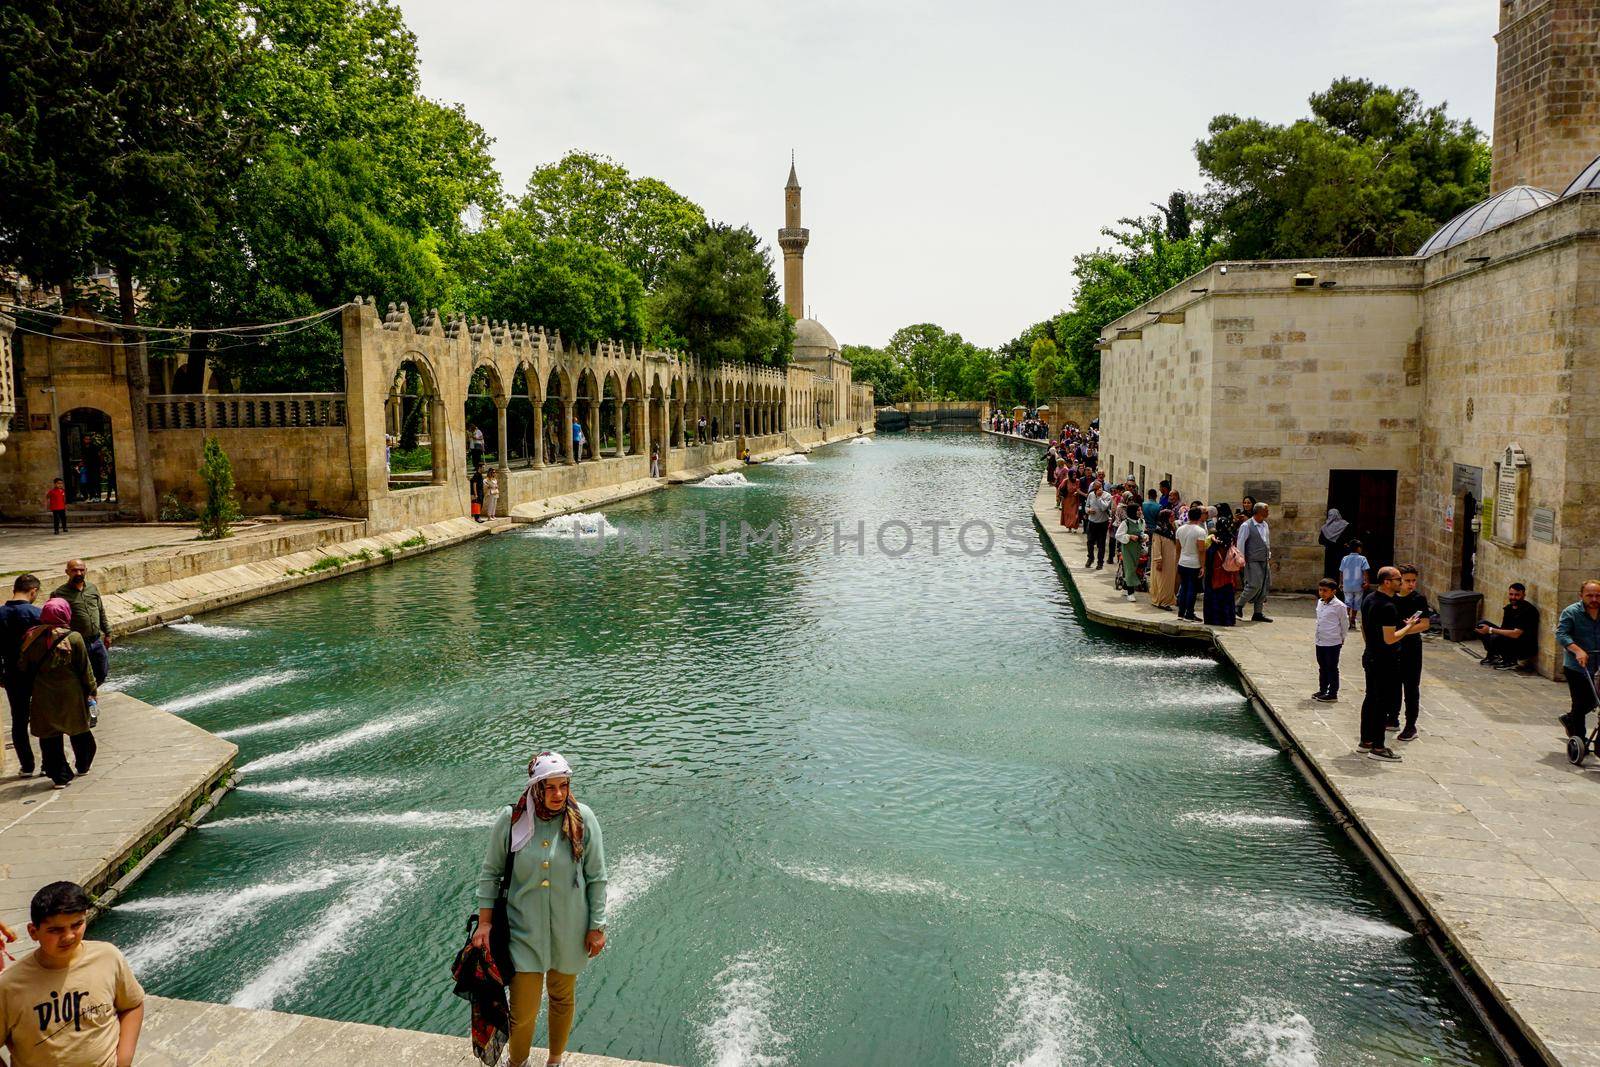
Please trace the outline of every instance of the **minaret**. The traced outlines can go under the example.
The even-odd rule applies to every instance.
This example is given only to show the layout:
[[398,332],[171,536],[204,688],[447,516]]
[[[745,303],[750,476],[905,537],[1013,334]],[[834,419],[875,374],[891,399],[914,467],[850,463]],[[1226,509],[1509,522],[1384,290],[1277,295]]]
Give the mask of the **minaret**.
[[778,242],[784,256],[784,287],[786,306],[796,321],[805,317],[804,304],[803,259],[805,249],[809,241],[809,231],[801,226],[801,188],[797,178],[792,157],[791,169],[785,189],[785,223],[778,236]]

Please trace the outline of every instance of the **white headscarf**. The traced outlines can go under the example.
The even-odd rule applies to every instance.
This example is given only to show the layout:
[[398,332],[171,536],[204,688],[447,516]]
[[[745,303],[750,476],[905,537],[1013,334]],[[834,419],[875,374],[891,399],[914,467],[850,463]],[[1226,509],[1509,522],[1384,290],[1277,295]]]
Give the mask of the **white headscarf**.
[[535,801],[534,790],[547,779],[558,777],[571,777],[571,769],[564,757],[554,751],[540,754],[534,761],[519,813],[513,822],[510,835],[510,847],[512,852],[519,852],[532,838],[535,819]]
[[1348,521],[1344,520],[1338,509],[1329,509],[1326,521],[1321,528],[1321,533],[1329,542],[1336,543],[1349,525]]

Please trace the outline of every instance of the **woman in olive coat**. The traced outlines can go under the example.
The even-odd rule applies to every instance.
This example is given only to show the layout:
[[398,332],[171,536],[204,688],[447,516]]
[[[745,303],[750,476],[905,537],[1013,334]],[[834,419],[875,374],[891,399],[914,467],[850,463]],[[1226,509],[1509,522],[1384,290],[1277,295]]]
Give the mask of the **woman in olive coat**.
[[[98,747],[91,731],[90,701],[96,697],[96,685],[86,646],[81,635],[70,629],[71,606],[64,598],[52,598],[41,607],[41,623],[29,630],[22,640],[18,671],[30,682],[29,731],[40,740],[42,773],[50,778],[55,789],[64,789],[77,775],[88,774]],[[77,773],[69,766],[65,757],[65,739],[71,741]]]
[[510,876],[506,891],[513,973],[510,977],[509,1067],[522,1067],[529,1055],[543,989],[548,988],[549,1067],[561,1065],[575,1012],[575,983],[586,962],[604,949],[607,875],[601,829],[593,811],[570,794],[571,768],[559,753],[542,752],[529,763],[529,784],[515,804],[502,810],[496,820],[478,882],[479,925],[472,942],[488,953],[493,910],[509,855]]

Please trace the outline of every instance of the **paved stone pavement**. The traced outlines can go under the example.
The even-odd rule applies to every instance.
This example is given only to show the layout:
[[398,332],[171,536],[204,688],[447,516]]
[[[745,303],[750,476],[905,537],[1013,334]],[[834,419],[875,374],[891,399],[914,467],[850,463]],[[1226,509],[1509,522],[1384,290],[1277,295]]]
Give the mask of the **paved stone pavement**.
[[[114,556],[125,557],[136,553],[177,554],[197,544],[194,524],[85,524],[62,535],[51,534],[49,526],[0,526],[0,576],[28,572],[36,573],[49,589],[63,573],[66,560],[81,557],[93,567],[96,560]],[[240,525],[228,542],[232,548],[254,540],[278,538],[291,531],[330,530],[361,523],[349,519],[289,520]]]
[[1600,759],[1578,769],[1568,762],[1557,716],[1568,708],[1565,686],[1531,674],[1485,670],[1469,647],[1425,638],[1419,740],[1393,744],[1405,762],[1385,765],[1357,753],[1359,709],[1364,693],[1359,632],[1350,633],[1343,654],[1339,703],[1317,704],[1311,597],[1271,598],[1267,610],[1276,621],[1216,629],[1178,621],[1172,613],[1152,608],[1142,593],[1133,605],[1113,589],[1113,570],[1083,570],[1084,536],[1062,530],[1051,487],[1042,484],[1033,507],[1037,523],[1066,567],[1091,619],[1120,628],[1214,643],[1387,863],[1548,1062],[1577,1067],[1600,1064],[1592,1019],[1600,992]]
[[[477,1063],[465,1033],[468,1007],[461,1001],[462,1036],[455,1037],[267,1011],[149,997],[137,1061],[140,1067],[263,1067],[288,1064],[321,1067],[471,1067]],[[567,1051],[563,1067],[652,1067],[643,1063]],[[543,1067],[548,1057],[543,1049],[534,1049],[529,1059],[530,1067]]]
[[45,777],[18,778],[16,754],[11,749],[7,711],[6,748],[0,769],[0,918],[26,941],[27,903],[40,886],[56,880],[73,880],[97,892],[130,854],[187,816],[196,800],[231,767],[238,748],[175,716],[118,692],[103,693],[96,736],[99,748],[90,774],[75,780],[66,790],[53,790]]

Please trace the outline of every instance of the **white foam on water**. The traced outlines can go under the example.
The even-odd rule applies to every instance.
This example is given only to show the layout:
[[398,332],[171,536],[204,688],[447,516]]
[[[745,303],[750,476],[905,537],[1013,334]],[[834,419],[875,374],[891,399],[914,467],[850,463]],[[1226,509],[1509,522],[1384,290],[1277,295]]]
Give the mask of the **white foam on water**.
[[1000,1035],[995,1045],[994,1062],[1012,1067],[1060,1067],[1083,1064],[1090,1028],[1084,1017],[1085,996],[1079,986],[1065,975],[1043,968],[1007,974],[1007,987],[994,1015]]
[[1177,668],[1182,669],[1205,668],[1215,668],[1219,666],[1217,661],[1205,656],[1182,656],[1174,657],[1123,655],[1095,655],[1079,658],[1078,662],[1099,665],[1145,668]]
[[201,824],[208,830],[234,828],[252,825],[348,825],[424,829],[468,829],[492,825],[497,812],[469,809],[453,811],[421,811],[335,814],[331,813],[303,812],[272,813],[225,818]]
[[776,867],[791,876],[823,885],[880,894],[934,896],[954,900],[966,899],[962,894],[938,882],[888,873],[855,871],[837,871],[822,867],[780,864]]
[[693,487],[710,488],[734,488],[751,486],[751,484],[741,471],[713,474],[698,482],[691,483]]
[[360,880],[294,941],[285,943],[285,948],[235,994],[230,1003],[235,1006],[267,1010],[303,983],[324,958],[354,952],[373,935],[366,925],[418,881],[421,866],[413,856],[384,857],[366,866]]
[[1248,905],[1239,909],[1239,913],[1229,919],[1248,928],[1272,935],[1316,942],[1346,945],[1358,945],[1374,941],[1399,942],[1412,936],[1408,931],[1395,925],[1331,907],[1296,904],[1252,909]]
[[714,980],[717,987],[710,1018],[698,1027],[698,1041],[710,1067],[774,1067],[785,1062],[781,1051],[790,1038],[777,1030],[772,1017],[776,1002],[773,986],[773,962],[765,953],[747,952],[733,958]]
[[179,713],[267,688],[276,686],[303,676],[308,672],[299,668],[264,673],[233,683],[168,701],[161,706],[170,713]]
[[624,907],[637,900],[669,875],[678,866],[678,857],[668,853],[646,852],[630,852],[621,856],[609,867],[608,874],[606,909],[608,921],[613,922]]
[[1217,753],[1231,759],[1256,759],[1281,755],[1281,750],[1258,742],[1224,737],[1219,737],[1210,743]]
[[1275,815],[1266,815],[1244,812],[1195,811],[1182,814],[1177,817],[1177,822],[1195,822],[1214,827],[1242,829],[1272,829],[1308,827],[1312,825],[1311,820],[1298,817]]
[[321,711],[301,713],[263,721],[226,730],[214,731],[215,736],[227,739],[232,739],[279,731],[322,721],[335,714],[338,709],[326,709]]
[[854,444],[872,444],[872,439],[865,436],[861,436],[853,439],[851,443]]
[[206,637],[215,639],[232,640],[242,639],[251,635],[251,631],[244,628],[215,624],[209,624],[190,621],[190,617],[186,616],[184,620],[168,623],[167,628],[189,635]]
[[391,778],[385,779],[360,778],[352,779],[323,779],[302,777],[278,782],[242,784],[237,788],[242,792],[266,795],[319,799],[385,795],[405,788],[407,783],[400,779]]
[[318,741],[305,743],[288,750],[264,756],[240,768],[240,774],[246,774],[293,766],[314,761],[399,730],[411,728],[428,717],[424,714],[412,714],[389,719],[373,721],[340,734]]
[[1166,694],[1166,698],[1161,703],[1163,707],[1176,708],[1198,708],[1221,707],[1241,704],[1246,701],[1246,697],[1238,691],[1220,685],[1189,689],[1181,692]]
[[176,916],[128,949],[127,958],[136,971],[145,975],[197,955],[235,931],[250,915],[283,898],[323,890],[350,876],[353,867],[345,865],[304,871],[280,881],[255,884],[236,890],[199,892],[150,897],[117,903],[115,911],[131,913],[172,915]]
[[98,686],[98,690],[102,692],[119,692],[126,691],[129,687],[143,682],[147,676],[142,673],[133,673],[125,675],[108,677],[105,682]]
[[801,453],[791,453],[779,456],[770,461],[771,465],[781,466],[813,465],[807,456]]
[[1316,1067],[1320,1062],[1315,1032],[1309,1020],[1286,1001],[1264,998],[1247,998],[1237,1020],[1231,1024],[1216,1048],[1226,1056],[1225,1062],[1255,1065],[1262,1067]]
[[610,523],[603,513],[576,512],[568,515],[557,516],[534,527],[530,532],[531,536],[550,538],[561,537],[572,538],[617,536],[620,532],[619,528]]

